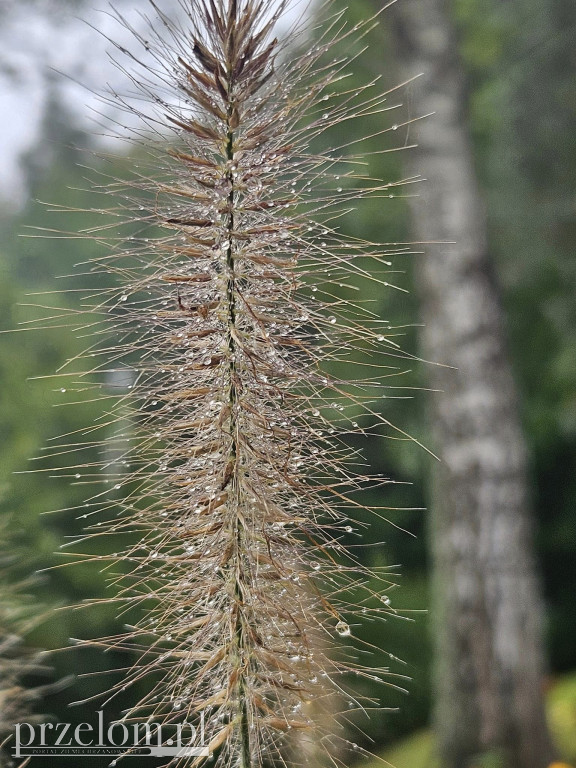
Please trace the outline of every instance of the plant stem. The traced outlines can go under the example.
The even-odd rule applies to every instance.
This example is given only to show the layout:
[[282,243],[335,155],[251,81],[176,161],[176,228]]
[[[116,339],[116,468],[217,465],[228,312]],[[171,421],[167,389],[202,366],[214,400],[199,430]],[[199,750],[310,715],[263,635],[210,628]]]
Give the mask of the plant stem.
[[[228,168],[227,177],[230,184],[230,191],[228,199],[229,207],[227,225],[228,242],[226,258],[227,272],[227,320],[228,326],[227,345],[229,357],[229,395],[230,417],[229,423],[232,440],[230,452],[231,478],[236,494],[237,509],[240,502],[240,485],[238,481],[238,465],[239,443],[237,431],[237,415],[236,411],[238,399],[236,361],[236,344],[234,336],[234,330],[236,326],[236,293],[235,262],[233,246],[234,214],[235,191],[233,168]],[[234,591],[236,613],[235,636],[240,671],[237,683],[241,747],[240,754],[240,768],[251,768],[251,749],[248,716],[248,708],[245,690],[246,683],[243,668],[245,669],[243,612],[241,606],[243,601],[242,578],[243,571],[242,556],[244,548],[244,527],[238,513],[234,523],[234,533],[236,553],[235,562],[236,577]],[[228,123],[226,143],[226,160],[231,165],[234,160],[234,133],[230,124],[234,105],[230,102],[228,110]],[[233,85],[230,78],[228,87],[231,94]]]

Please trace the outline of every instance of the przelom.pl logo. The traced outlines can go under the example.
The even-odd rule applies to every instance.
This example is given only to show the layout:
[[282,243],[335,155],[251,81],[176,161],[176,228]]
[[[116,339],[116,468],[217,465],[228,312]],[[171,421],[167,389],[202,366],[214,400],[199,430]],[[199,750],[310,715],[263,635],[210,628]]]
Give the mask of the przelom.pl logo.
[[[129,723],[119,722],[105,723],[103,710],[98,710],[96,724],[82,723],[75,725],[68,723],[19,723],[15,725],[13,758],[48,757],[95,757],[108,756],[114,758],[135,756],[140,757],[206,757],[210,755],[209,748],[204,743],[204,719],[203,714],[197,727],[187,722],[169,726],[151,722]],[[117,764],[113,758],[111,766]]]

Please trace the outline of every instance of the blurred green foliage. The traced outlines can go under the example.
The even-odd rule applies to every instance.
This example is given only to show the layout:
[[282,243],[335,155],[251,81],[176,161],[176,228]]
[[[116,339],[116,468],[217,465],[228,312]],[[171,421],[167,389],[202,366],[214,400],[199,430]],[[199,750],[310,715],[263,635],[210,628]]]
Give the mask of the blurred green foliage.
[[[85,722],[94,720],[93,711],[102,704],[103,698],[69,709],[70,704],[109,690],[110,676],[105,681],[93,673],[122,668],[131,659],[124,654],[102,654],[97,648],[74,648],[74,639],[97,638],[118,632],[117,609],[112,603],[83,609],[82,603],[112,594],[101,564],[87,561],[78,566],[68,552],[81,549],[69,546],[83,531],[84,521],[78,520],[88,492],[75,479],[74,462],[83,463],[98,459],[95,448],[74,456],[56,448],[58,436],[77,432],[97,422],[103,406],[93,403],[90,392],[75,398],[77,405],[65,406],[67,377],[55,375],[60,366],[86,348],[86,339],[77,338],[68,321],[60,320],[61,311],[79,306],[75,288],[87,286],[76,265],[92,257],[100,246],[89,238],[68,239],[40,233],[44,229],[77,232],[103,222],[101,215],[88,210],[100,204],[84,178],[86,173],[76,163],[88,161],[84,154],[62,147],[47,167],[37,166],[32,200],[16,219],[2,222],[0,246],[0,378],[3,384],[0,405],[0,519],[9,518],[11,526],[10,546],[15,552],[9,575],[15,581],[38,572],[33,591],[43,614],[25,636],[29,647],[54,651],[45,664],[52,670],[37,677],[28,674],[27,683],[32,686],[59,680],[70,680],[63,689],[57,686],[37,709],[65,721]],[[79,214],[53,213],[59,207],[79,208]],[[110,718],[117,716],[122,704],[120,700],[110,707]],[[105,551],[102,542],[91,551]],[[118,160],[117,170],[127,161]]]

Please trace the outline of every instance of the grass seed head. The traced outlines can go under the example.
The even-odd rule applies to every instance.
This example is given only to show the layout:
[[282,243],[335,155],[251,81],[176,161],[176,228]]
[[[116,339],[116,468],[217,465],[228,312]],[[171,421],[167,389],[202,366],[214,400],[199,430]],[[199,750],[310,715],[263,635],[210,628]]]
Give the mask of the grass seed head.
[[[126,106],[144,125],[136,138],[138,161],[115,216],[132,234],[116,238],[106,228],[94,235],[109,251],[89,264],[90,273],[105,273],[116,287],[92,289],[84,304],[94,338],[84,373],[70,373],[82,388],[98,388],[109,404],[105,418],[92,432],[106,444],[99,464],[83,468],[83,482],[106,483],[89,498],[90,511],[101,515],[88,529],[94,539],[112,534],[129,543],[123,553],[93,558],[120,565],[118,601],[133,621],[124,635],[101,641],[108,647],[138,650],[139,661],[127,670],[121,688],[150,679],[149,690],[125,717],[169,723],[205,721],[206,737],[222,765],[258,766],[281,760],[291,734],[321,729],[317,739],[337,754],[336,741],[349,745],[341,724],[324,733],[322,713],[363,705],[348,691],[350,678],[386,679],[386,671],[359,665],[351,649],[357,614],[376,621],[394,613],[375,593],[390,589],[390,575],[368,571],[343,543],[357,530],[351,520],[363,508],[357,492],[386,485],[389,480],[365,476],[362,457],[351,447],[350,436],[392,429],[380,413],[381,378],[398,365],[399,350],[389,331],[356,292],[366,278],[385,287],[389,252],[408,251],[344,237],[338,230],[338,215],[369,197],[387,197],[391,184],[367,178],[361,159],[347,146],[318,152],[319,139],[329,128],[382,111],[385,97],[366,89],[338,94],[347,60],[332,58],[331,50],[358,38],[367,24],[349,30],[327,4],[323,30],[313,38],[302,21],[300,47],[277,32],[289,0],[181,0],[181,18],[173,21],[152,1],[153,20],[146,34],[133,30],[143,52],[129,54],[135,69],[128,75],[142,98]],[[120,397],[110,395],[111,369],[133,379]],[[341,379],[342,363],[358,360],[356,380]],[[103,193],[117,192],[114,182]]]

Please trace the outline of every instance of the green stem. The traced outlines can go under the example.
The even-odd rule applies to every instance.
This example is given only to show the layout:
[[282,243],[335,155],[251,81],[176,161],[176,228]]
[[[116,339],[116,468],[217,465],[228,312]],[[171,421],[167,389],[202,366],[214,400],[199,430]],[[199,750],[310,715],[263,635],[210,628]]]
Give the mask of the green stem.
[[240,709],[240,725],[241,747],[239,768],[251,768],[251,755],[248,710],[246,698],[244,694],[244,680],[242,677],[239,687]]
[[[236,306],[235,263],[233,245],[235,188],[233,171],[231,167],[226,175],[230,183],[228,222],[227,220],[228,242],[226,261],[228,275],[226,291],[227,301],[227,317],[228,329],[227,344],[229,356],[229,375],[230,379],[229,392],[231,446],[230,453],[230,460],[234,465],[233,476],[236,489],[238,489],[237,476],[238,448],[236,408],[238,397],[236,382],[236,343],[232,332],[236,325]],[[244,535],[243,526],[238,517],[235,522],[235,536],[237,567],[234,593],[237,604],[235,632],[239,663],[241,667],[245,662],[243,655],[244,637],[243,616],[241,606],[243,598],[241,582]],[[247,698],[245,694],[246,680],[241,670],[238,680],[239,725],[241,743],[239,768],[251,768],[251,748]],[[231,164],[234,159],[234,133],[229,124],[227,133],[226,150],[226,160]]]

